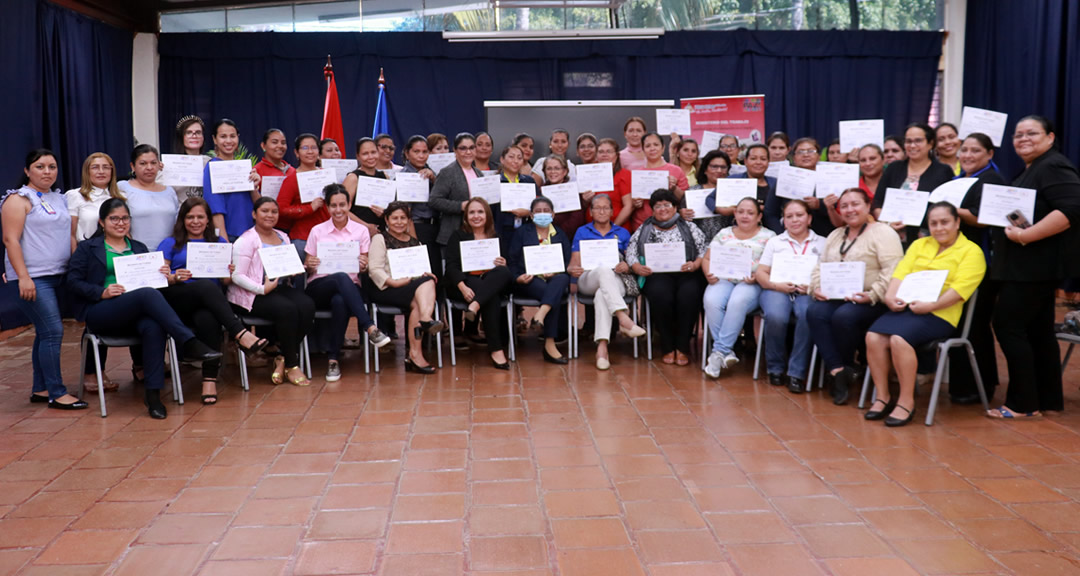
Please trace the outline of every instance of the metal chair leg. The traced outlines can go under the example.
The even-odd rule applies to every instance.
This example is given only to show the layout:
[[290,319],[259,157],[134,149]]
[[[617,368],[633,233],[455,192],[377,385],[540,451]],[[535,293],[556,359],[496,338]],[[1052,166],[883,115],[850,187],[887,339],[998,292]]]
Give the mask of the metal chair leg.
[[99,341],[95,336],[91,335],[89,337],[93,351],[95,363],[95,370],[97,382],[101,414],[102,418],[107,417],[107,412],[103,379],[102,367],[99,350]]
[[[638,301],[635,299],[632,306],[632,315],[634,323],[638,325],[639,317]],[[633,338],[633,356],[636,360],[639,356],[639,338]]]
[[647,359],[651,361],[653,357],[652,346],[652,336],[651,313],[651,309],[647,298],[643,297],[645,309],[647,328],[646,326],[647,333],[646,337]]
[[[437,364],[438,368],[443,368],[442,341],[442,331],[436,334]],[[436,298],[434,309],[434,320],[439,321],[441,317],[439,304]],[[448,320],[447,324],[452,323],[452,315],[448,311],[447,316]]]
[[513,298],[511,294],[508,300],[507,312],[508,332],[508,344],[509,358],[511,362],[516,362],[515,343],[515,330],[514,319],[515,319]]
[[173,384],[174,399],[178,404],[183,405],[184,401],[180,371],[180,366],[175,339],[170,336],[167,340],[167,349],[169,354]]
[[[867,368],[859,399],[858,408],[861,409],[865,408],[865,404],[871,381],[871,373],[869,368]],[[875,391],[876,394],[876,388]]]
[[454,324],[452,320],[453,315],[452,312],[453,308],[449,299],[446,299],[447,317],[451,320],[447,323],[448,329],[451,365],[456,367],[456,354],[455,345]]
[[757,347],[755,355],[755,359],[753,375],[753,379],[756,380],[759,378],[761,360],[763,352],[763,339],[765,328],[764,318],[762,315],[755,324],[758,330],[757,339]]
[[815,365],[817,360],[818,350],[816,344],[812,349],[812,353],[810,363],[808,369],[808,375],[806,388],[806,392],[811,392],[813,388],[813,384],[815,377]]

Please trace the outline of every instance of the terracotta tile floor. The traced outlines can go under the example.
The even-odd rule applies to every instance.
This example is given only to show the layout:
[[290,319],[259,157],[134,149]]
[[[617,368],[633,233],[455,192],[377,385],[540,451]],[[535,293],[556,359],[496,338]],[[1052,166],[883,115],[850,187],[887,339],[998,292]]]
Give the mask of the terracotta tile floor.
[[[122,388],[108,396],[110,417],[100,419],[95,395],[87,412],[69,413],[28,405],[31,330],[0,341],[0,575],[225,575],[602,576],[1014,574],[1061,575],[1080,573],[1080,361],[1066,374],[1067,411],[1033,423],[999,423],[984,418],[978,408],[941,405],[935,426],[914,425],[895,430],[864,421],[854,406],[834,407],[824,393],[795,396],[751,379],[749,362],[712,383],[697,370],[632,360],[625,341],[615,346],[613,370],[600,374],[590,366],[591,346],[582,345],[585,358],[563,369],[541,363],[536,341],[526,337],[513,373],[495,372],[476,348],[433,377],[408,376],[397,366],[402,347],[385,355],[382,375],[364,375],[357,351],[344,358],[344,379],[330,386],[321,379],[326,360],[316,355],[316,377],[311,388],[269,385],[268,368],[252,369],[252,391],[241,391],[235,362],[227,365],[219,406],[199,405],[196,369],[184,366],[188,404],[169,404],[168,420],[151,421],[127,375],[127,353],[115,351],[109,371]],[[78,326],[68,325],[64,373],[75,376]],[[929,394],[919,396],[920,422]]]

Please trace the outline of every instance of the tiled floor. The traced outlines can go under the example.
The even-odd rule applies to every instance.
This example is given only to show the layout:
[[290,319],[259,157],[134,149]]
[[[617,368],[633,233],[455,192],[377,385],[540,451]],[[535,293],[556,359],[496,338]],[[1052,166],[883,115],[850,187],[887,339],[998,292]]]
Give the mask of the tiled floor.
[[[185,368],[187,405],[170,404],[167,421],[151,421],[126,376],[126,353],[114,353],[110,372],[123,386],[109,397],[110,417],[101,419],[93,396],[90,410],[75,414],[28,405],[31,331],[0,341],[0,575],[181,575],[366,574],[424,576],[616,576],[1005,574],[1048,575],[1080,574],[1080,360],[1066,376],[1067,411],[1035,423],[1001,423],[985,419],[978,408],[942,405],[935,426],[914,425],[895,430],[864,421],[854,406],[834,407],[822,393],[795,396],[752,380],[746,364],[714,383],[697,370],[631,360],[627,344],[617,346],[612,372],[597,373],[587,357],[563,369],[540,363],[538,344],[528,337],[513,373],[497,372],[475,351],[430,378],[404,374],[390,352],[380,376],[365,376],[356,351],[344,363],[345,379],[328,386],[318,375],[310,389],[269,385],[268,368],[252,369],[252,391],[240,391],[235,365],[228,366],[219,406],[199,406],[196,370]],[[68,325],[64,372],[74,376],[77,326]]]

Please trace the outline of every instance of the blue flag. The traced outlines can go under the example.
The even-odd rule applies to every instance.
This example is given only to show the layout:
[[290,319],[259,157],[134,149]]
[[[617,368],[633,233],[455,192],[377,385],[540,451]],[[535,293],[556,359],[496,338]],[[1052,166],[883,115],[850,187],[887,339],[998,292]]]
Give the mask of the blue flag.
[[377,105],[373,125],[372,138],[374,138],[379,134],[390,134],[388,104],[385,91],[385,80],[381,69],[378,87]]

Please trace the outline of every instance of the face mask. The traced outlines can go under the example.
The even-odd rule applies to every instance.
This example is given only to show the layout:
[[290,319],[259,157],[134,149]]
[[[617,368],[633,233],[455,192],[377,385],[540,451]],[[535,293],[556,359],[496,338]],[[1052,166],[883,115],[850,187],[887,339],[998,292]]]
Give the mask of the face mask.
[[553,214],[549,213],[539,213],[533,215],[532,218],[535,224],[539,227],[546,227],[550,226],[553,221]]

